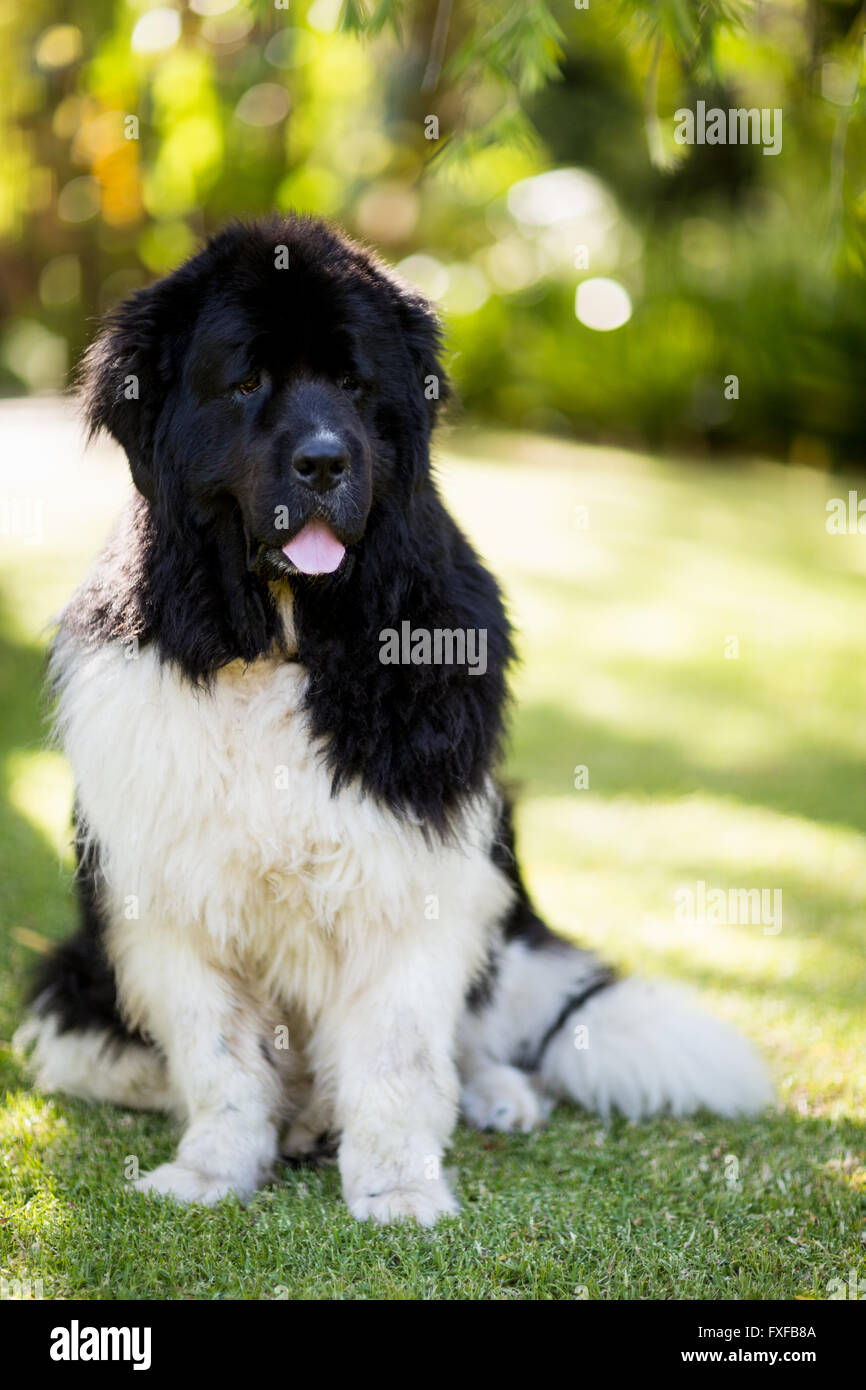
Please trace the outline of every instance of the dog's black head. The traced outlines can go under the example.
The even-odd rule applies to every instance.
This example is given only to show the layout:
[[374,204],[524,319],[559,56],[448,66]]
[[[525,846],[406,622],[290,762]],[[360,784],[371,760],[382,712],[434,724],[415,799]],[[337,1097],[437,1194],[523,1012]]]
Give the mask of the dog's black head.
[[[448,387],[438,361],[439,327],[431,307],[369,255],[319,221],[293,217],[228,227],[182,268],[124,303],[113,313],[85,359],[81,386],[91,430],[108,429],[126,450],[139,498],[89,585],[66,615],[91,642],[136,635],[195,681],[208,681],[225,663],[277,650],[284,636],[276,596],[290,588],[299,660],[310,670],[307,703],[312,732],[326,740],[336,783],[358,775],[369,790],[395,807],[411,807],[428,823],[443,827],[453,807],[484,785],[501,733],[510,639],[498,589],[443,506],[430,473],[429,448],[437,407]],[[428,629],[484,629],[488,670],[474,679],[461,666],[381,664],[380,633],[406,622]]]
[[[405,496],[423,482],[430,432],[446,383],[437,359],[438,323],[428,304],[387,272],[373,257],[315,220],[295,218],[229,227],[181,269],[120,305],[87,356],[82,381],[91,428],[106,427],[127,450],[135,483],[165,523],[182,530],[242,531],[245,563],[265,577],[336,572],[364,534],[374,497]],[[235,543],[224,558],[226,566],[235,563],[240,549]]]

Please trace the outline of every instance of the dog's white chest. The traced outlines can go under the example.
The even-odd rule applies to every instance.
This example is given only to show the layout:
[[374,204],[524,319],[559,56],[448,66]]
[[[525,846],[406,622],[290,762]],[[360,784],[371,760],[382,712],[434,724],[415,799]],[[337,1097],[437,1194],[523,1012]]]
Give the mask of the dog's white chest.
[[300,663],[263,659],[246,668],[239,661],[219,672],[211,690],[197,691],[147,649],[131,661],[118,643],[90,655],[74,654],[67,671],[60,713],[64,742],[74,768],[79,805],[98,846],[117,912],[168,917],[181,929],[205,929],[214,945],[260,959],[268,971],[276,957],[295,956],[302,966],[314,951],[343,955],[406,930],[425,930],[461,899],[461,917],[488,878],[486,850],[492,807],[481,807],[459,850],[428,845],[418,825],[392,815],[350,785],[335,795],[322,747],[311,739],[302,705],[307,674]]

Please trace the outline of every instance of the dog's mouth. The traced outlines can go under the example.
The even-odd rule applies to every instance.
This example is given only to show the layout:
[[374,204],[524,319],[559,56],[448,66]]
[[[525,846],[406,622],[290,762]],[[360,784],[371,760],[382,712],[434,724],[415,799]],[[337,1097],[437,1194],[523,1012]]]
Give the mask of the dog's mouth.
[[288,541],[282,547],[265,544],[260,546],[255,567],[264,567],[272,576],[289,577],[300,574],[310,577],[335,574],[344,563],[347,553],[346,544],[339,539],[329,524],[320,518],[310,520]]
[[316,519],[307,522],[297,534],[281,548],[281,553],[289,564],[299,573],[307,575],[333,574],[341,566],[346,554],[346,547],[337,537],[326,521]]

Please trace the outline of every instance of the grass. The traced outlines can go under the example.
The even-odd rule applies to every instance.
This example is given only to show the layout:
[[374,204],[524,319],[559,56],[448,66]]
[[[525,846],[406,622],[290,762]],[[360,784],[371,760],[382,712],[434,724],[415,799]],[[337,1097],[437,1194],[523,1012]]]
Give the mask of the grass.
[[[825,503],[849,482],[766,464],[721,468],[467,430],[444,441],[440,472],[451,503],[504,583],[519,627],[522,655],[510,772],[521,787],[520,827],[528,875],[544,911],[562,928],[626,967],[682,979],[766,1049],[783,1107],[751,1122],[661,1119],[639,1127],[558,1110],[549,1129],[528,1137],[457,1133],[451,1157],[464,1209],[433,1232],[356,1225],[341,1204],[336,1170],[288,1171],[245,1210],[230,1201],[213,1212],[142,1202],[123,1183],[130,1158],[146,1168],[169,1157],[175,1137],[168,1121],[34,1094],[8,1045],[1,1052],[0,1275],[55,1298],[302,1298],[665,1299],[827,1298],[830,1280],[866,1276],[863,1218],[866,1190],[863,921],[866,896],[866,665],[861,658],[866,552],[862,538],[827,535]],[[64,413],[7,405],[15,470],[5,489],[44,501],[41,544],[6,536],[0,553],[2,792],[0,803],[0,1038],[11,1038],[35,953],[69,930],[69,770],[43,743],[38,701],[45,621],[86,567],[125,485],[115,455],[99,449],[75,467]],[[675,920],[675,891],[703,879],[709,887],[782,888],[783,930],[766,935],[759,926],[684,927]],[[575,767],[585,766],[590,787],[575,790]]]

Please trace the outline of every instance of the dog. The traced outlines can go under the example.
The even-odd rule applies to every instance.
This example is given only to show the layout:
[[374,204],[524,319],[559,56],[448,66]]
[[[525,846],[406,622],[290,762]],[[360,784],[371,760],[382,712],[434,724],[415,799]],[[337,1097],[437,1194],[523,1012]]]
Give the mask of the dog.
[[42,1089],[174,1114],[184,1127],[175,1158],[135,1180],[141,1191],[211,1205],[232,1192],[243,1202],[272,1177],[281,1155],[300,1160],[336,1151],[345,1201],[357,1219],[434,1221],[459,1209],[441,1161],[459,1114],[475,1127],[524,1132],[543,1124],[558,1099],[635,1118],[659,1112],[755,1113],[771,1098],[765,1067],[748,1043],[671,987],[627,977],[553,933],[536,913],[517,864],[511,810],[500,776],[512,640],[500,590],[443,504],[430,469],[431,434],[448,389],[435,310],[368,251],[317,219],[291,216],[226,227],[186,264],[115,308],[85,357],[80,384],[90,433],[106,429],[127,453],[135,492],[94,570],[62,614],[49,661],[59,739],[74,769],[79,932],[46,960],[19,1037]]

